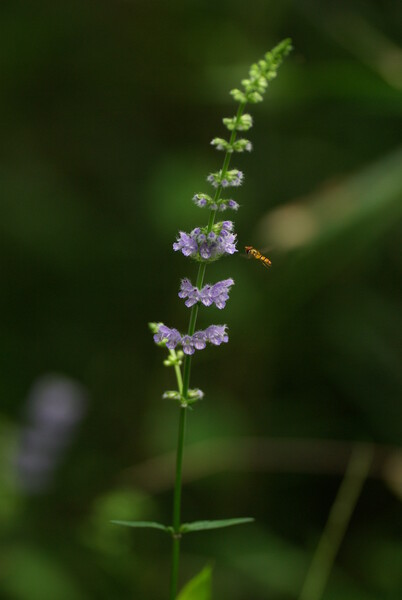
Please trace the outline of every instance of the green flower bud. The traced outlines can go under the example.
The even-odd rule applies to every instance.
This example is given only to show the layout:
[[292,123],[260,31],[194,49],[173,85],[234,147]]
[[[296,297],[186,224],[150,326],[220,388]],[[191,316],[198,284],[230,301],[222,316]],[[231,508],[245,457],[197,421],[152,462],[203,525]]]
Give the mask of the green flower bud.
[[236,123],[237,121],[236,117],[231,117],[233,118],[223,118],[223,122],[226,127],[229,131],[233,131],[236,127]]
[[252,127],[252,117],[248,114],[244,114],[238,119],[237,117],[227,118],[223,118],[223,122],[229,131],[237,130],[240,131],[246,131]]
[[241,90],[237,89],[234,89],[230,91],[230,93],[237,102],[241,103],[245,103],[247,100],[246,95]]
[[251,128],[253,124],[253,121],[251,115],[246,113],[241,116],[237,125],[236,129],[240,131],[245,131]]
[[180,402],[181,400],[181,396],[179,392],[177,391],[169,390],[171,391],[166,391],[162,396],[163,399],[170,399],[175,400]]
[[232,146],[234,151],[238,152],[251,151],[252,149],[252,145],[250,141],[246,139],[242,138],[235,141]]
[[256,91],[252,91],[254,92],[248,92],[247,95],[247,101],[251,103],[257,103],[262,101],[263,99],[262,95],[258,92]]
[[160,326],[164,324],[160,322],[149,322],[148,325],[151,332],[155,334],[158,333],[159,329]]
[[222,138],[215,138],[211,141],[211,145],[216,146],[217,151],[218,150],[223,150],[231,152],[233,151],[229,142]]

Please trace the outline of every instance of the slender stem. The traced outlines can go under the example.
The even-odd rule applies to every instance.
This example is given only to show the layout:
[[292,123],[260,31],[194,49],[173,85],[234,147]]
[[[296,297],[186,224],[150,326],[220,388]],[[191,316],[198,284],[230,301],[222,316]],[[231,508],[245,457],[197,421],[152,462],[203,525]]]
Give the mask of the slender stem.
[[328,519],[305,579],[299,600],[320,600],[322,596],[327,583],[338,551],[344,537],[352,515],[358,501],[363,486],[372,465],[373,449],[370,445],[358,444],[352,453],[343,479],[334,502],[331,508]]
[[[173,538],[171,575],[170,600],[175,600],[177,592],[180,546],[180,527],[183,454],[187,405],[181,405],[180,410],[176,458],[176,471],[173,506],[173,527],[174,531]],[[183,377],[181,380],[181,372],[179,366],[177,371],[175,366],[176,375],[179,389],[184,402],[187,398],[190,382],[191,360],[191,355],[186,355],[184,360]],[[191,310],[188,332],[189,337],[194,334],[198,315],[198,304],[195,304]],[[199,266],[196,283],[196,287],[200,289],[203,285],[207,263],[202,262]],[[231,153],[226,152],[222,168],[222,176],[226,173],[230,163]],[[216,211],[211,211],[207,228],[207,233],[211,232],[215,221]],[[245,108],[245,102],[239,105],[236,117],[236,122],[238,122]],[[215,203],[219,200],[222,188],[220,184],[216,190],[214,198]],[[233,128],[230,139],[230,145],[236,140],[237,130]],[[180,379],[178,376],[179,371]]]
[[170,585],[170,597],[169,595],[170,600],[175,600],[177,592],[178,575],[179,567],[180,542],[180,538],[178,535],[173,537],[172,556],[171,582]]
[[180,366],[176,361],[177,361],[177,354],[175,350],[173,349],[169,349],[169,353],[171,357],[175,361],[174,366],[175,373],[178,387],[178,390],[181,395],[182,392],[183,384],[181,371]]
[[176,477],[174,495],[173,518],[173,527],[176,534],[179,534],[180,524],[181,491],[182,462],[183,454],[184,440],[186,420],[186,406],[182,406],[180,409],[179,428],[177,445],[176,466]]

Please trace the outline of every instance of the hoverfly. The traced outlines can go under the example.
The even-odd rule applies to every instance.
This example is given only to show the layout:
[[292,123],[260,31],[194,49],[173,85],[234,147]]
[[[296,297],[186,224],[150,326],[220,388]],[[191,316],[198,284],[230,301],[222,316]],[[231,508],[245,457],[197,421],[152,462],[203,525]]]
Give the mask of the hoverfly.
[[258,260],[259,260],[264,267],[268,268],[270,267],[272,263],[269,258],[263,255],[258,250],[251,246],[245,246],[245,251],[249,258],[250,256]]

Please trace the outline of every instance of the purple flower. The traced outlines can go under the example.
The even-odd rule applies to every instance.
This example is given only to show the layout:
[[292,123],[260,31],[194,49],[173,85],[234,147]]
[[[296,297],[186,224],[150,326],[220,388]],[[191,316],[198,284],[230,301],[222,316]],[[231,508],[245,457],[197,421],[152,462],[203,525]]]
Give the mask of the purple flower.
[[244,177],[244,175],[241,171],[237,171],[237,173],[236,173],[231,181],[230,185],[237,187],[241,185],[243,181]]
[[207,181],[216,188],[217,187],[220,185],[219,174],[217,173],[212,173],[207,177]]
[[234,225],[235,224],[231,221],[223,221],[221,227],[222,227],[222,231],[233,231]]
[[204,349],[206,347],[206,343],[207,339],[205,332],[201,331],[198,331],[193,334],[192,339],[192,343],[195,349],[200,350]]
[[154,340],[156,343],[160,343],[165,340],[166,344],[166,348],[173,349],[181,342],[181,336],[177,329],[172,328],[172,329],[162,324],[159,327],[158,333],[154,334]]
[[205,260],[208,260],[210,257],[211,259],[211,249],[210,245],[207,244],[209,243],[203,243],[200,248],[199,251],[200,256]]
[[178,294],[180,298],[186,299],[185,304],[188,307],[190,307],[197,303],[199,299],[198,296],[198,289],[191,284],[190,280],[186,278],[182,280],[179,294]]
[[[187,279],[183,279],[181,283],[179,294],[178,294],[180,298],[186,299],[185,303],[187,307],[192,307],[195,303],[200,302],[205,306],[210,306],[214,304],[220,309],[224,308],[229,297],[229,292],[230,288],[234,283],[233,279],[227,279],[212,285],[210,284],[205,285],[201,290],[191,284],[191,282]],[[195,344],[196,349],[201,349],[196,346]]]
[[192,336],[186,335],[184,335],[181,341],[183,349],[183,352],[188,355],[192,355],[195,351],[194,344]]
[[184,232],[179,232],[179,237],[177,241],[173,245],[173,249],[176,251],[181,250],[184,256],[189,256],[197,251],[197,244],[195,240],[192,236],[187,234]]
[[229,289],[234,283],[233,279],[227,279],[213,285],[211,289],[210,294],[212,301],[219,309],[224,309],[226,302],[229,298]]
[[207,307],[212,305],[213,303],[212,291],[214,286],[208,284],[205,286],[199,292],[198,296],[199,301],[201,301],[203,305]]
[[230,198],[227,202],[228,209],[229,208],[230,208],[234,210],[238,210],[239,206],[239,204],[235,201],[231,199]]
[[26,423],[21,430],[19,442],[13,460],[18,485],[28,494],[36,494],[43,493],[51,483],[54,474],[72,440],[80,421],[84,418],[87,409],[88,401],[86,390],[77,382],[62,375],[53,375],[49,374],[42,377],[35,382],[29,394],[25,411]]
[[207,205],[209,197],[203,194],[195,194],[193,198],[194,203],[199,207],[204,207]]
[[226,325],[210,325],[205,331],[207,339],[210,343],[214,345],[219,345],[228,342],[228,336],[226,333]]
[[[192,336],[188,335],[181,335],[176,329],[172,329],[160,323],[158,333],[154,335],[154,342],[159,343],[165,341],[168,348],[173,349],[179,344],[181,345],[184,353],[188,355],[194,354],[195,350],[203,350],[208,342],[216,346],[228,341],[228,336],[226,333],[226,325],[212,325],[202,332],[202,330],[195,332]],[[228,280],[218,283],[223,284],[232,285],[232,280]]]
[[221,249],[222,249],[222,253],[233,254],[237,252],[236,245],[236,235],[234,234],[227,234],[223,239],[223,240],[220,245]]
[[184,256],[189,256],[199,261],[209,261],[215,260],[225,254],[232,254],[236,252],[236,235],[232,233],[233,225],[232,221],[225,221],[214,225],[214,229],[206,234],[207,229],[202,230],[198,228],[193,229],[189,234],[182,232],[179,233],[179,237],[173,245],[174,251],[181,251]]

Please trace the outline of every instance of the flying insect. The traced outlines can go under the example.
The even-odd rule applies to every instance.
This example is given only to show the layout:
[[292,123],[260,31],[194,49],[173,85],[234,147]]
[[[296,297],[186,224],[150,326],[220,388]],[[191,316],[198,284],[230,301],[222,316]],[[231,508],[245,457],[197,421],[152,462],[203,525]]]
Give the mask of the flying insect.
[[261,262],[261,263],[265,268],[269,268],[272,264],[271,260],[256,249],[254,247],[250,246],[245,246],[245,251],[248,257],[252,257],[257,260]]

